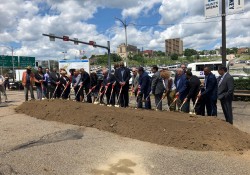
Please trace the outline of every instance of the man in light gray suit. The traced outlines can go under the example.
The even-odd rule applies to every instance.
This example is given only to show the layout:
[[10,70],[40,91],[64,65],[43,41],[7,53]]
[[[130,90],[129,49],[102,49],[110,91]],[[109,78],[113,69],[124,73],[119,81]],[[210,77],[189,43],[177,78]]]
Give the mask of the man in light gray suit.
[[227,72],[227,68],[223,66],[220,66],[218,70],[219,74],[221,75],[218,79],[218,98],[221,102],[222,109],[225,116],[226,122],[228,122],[231,124],[233,124],[233,120],[232,105],[233,96],[234,88],[234,80],[232,76]]
[[155,103],[157,107],[158,110],[162,110],[162,103],[161,99],[163,95],[165,89],[164,86],[163,81],[160,75],[160,71],[159,73],[158,68],[157,66],[153,66],[151,70],[154,74],[152,77],[151,86],[152,93],[155,97]]

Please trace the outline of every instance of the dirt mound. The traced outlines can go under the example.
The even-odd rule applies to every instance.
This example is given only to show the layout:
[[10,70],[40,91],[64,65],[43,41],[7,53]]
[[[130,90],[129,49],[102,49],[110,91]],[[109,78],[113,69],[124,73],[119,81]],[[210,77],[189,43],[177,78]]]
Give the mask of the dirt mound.
[[71,101],[53,100],[55,101],[36,101],[26,102],[16,108],[16,112],[26,114],[39,119],[50,120],[77,125],[97,128],[103,130],[115,133],[123,136],[167,146],[176,147],[182,149],[212,151],[244,151],[250,149],[250,135],[241,131],[224,121],[215,118],[205,117],[190,117],[189,115],[175,112],[162,112],[143,110],[137,110],[129,108],[119,108],[102,106],[84,103],[79,103]]

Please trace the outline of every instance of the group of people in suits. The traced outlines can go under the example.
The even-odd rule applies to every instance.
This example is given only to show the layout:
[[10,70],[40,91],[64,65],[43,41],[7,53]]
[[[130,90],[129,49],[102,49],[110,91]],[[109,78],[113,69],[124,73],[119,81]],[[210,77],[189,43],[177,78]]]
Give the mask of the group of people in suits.
[[[227,71],[226,67],[221,66],[218,71],[221,76],[217,79],[209,67],[204,67],[204,72],[205,78],[203,84],[197,76],[193,75],[191,71],[187,70],[185,65],[183,65],[177,69],[175,77],[171,77],[171,72],[167,70],[158,70],[158,66],[152,66],[152,77],[150,77],[143,67],[136,68],[132,68],[132,86],[130,90],[129,81],[131,77],[131,70],[124,66],[123,62],[114,68],[116,69],[113,74],[107,69],[102,69],[103,79],[99,80],[95,72],[90,74],[83,69],[72,70],[68,76],[67,72],[62,68],[58,74],[54,68],[51,72],[47,68],[44,74],[41,67],[39,67],[37,73],[32,73],[30,67],[27,67],[27,71],[23,73],[23,77],[22,81],[25,93],[25,100],[28,101],[28,89],[31,93],[31,99],[34,99],[32,84],[34,82],[37,88],[37,99],[48,98],[59,98],[66,99],[70,98],[70,91],[74,89],[75,95],[75,100],[80,102],[84,101],[91,103],[97,101],[112,106],[118,105],[122,107],[129,107],[129,99],[134,96],[136,101],[136,108],[140,108],[151,109],[151,93],[154,98],[154,102],[157,110],[162,110],[162,103],[166,97],[169,110],[179,110],[187,113],[190,112],[190,100],[193,104],[195,114],[205,116],[205,110],[208,116],[217,116],[217,99],[221,101],[221,105],[227,122],[233,124],[232,105],[234,86],[233,78]],[[86,94],[86,101],[83,95]],[[129,96],[129,91],[131,92],[130,97]]]
[[[167,70],[163,70],[159,71],[157,66],[153,66],[151,70],[153,73],[152,79],[143,71],[143,67],[138,69],[134,68],[132,69],[133,73],[133,77],[132,84],[134,90],[134,94],[141,91],[137,99],[138,103],[138,108],[142,108],[141,104],[144,100],[146,109],[151,109],[150,96],[150,92],[154,96],[156,108],[158,110],[162,110],[162,102],[166,97],[169,110],[179,110],[187,113],[194,112],[198,115],[205,116],[205,110],[208,116],[217,116],[217,100],[221,100],[221,105],[227,122],[233,124],[232,104],[234,87],[234,81],[232,76],[227,72],[227,68],[221,65],[218,70],[220,77],[218,78],[213,74],[208,66],[204,67],[204,73],[205,77],[203,83],[197,76],[193,75],[191,71],[187,70],[185,65],[181,65],[181,67],[176,70],[176,74],[173,81],[173,77],[171,77],[171,72]],[[190,100],[193,104],[193,110],[190,110]],[[136,74],[133,72],[137,72]]]

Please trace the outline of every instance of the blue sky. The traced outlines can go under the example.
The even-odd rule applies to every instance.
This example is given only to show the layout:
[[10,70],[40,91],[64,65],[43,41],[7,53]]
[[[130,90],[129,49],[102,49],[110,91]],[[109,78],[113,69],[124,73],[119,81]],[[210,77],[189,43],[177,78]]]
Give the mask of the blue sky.
[[[93,40],[102,45],[106,45],[107,41],[110,40],[112,52],[115,52],[118,45],[125,42],[124,29],[120,22],[114,18],[126,19],[128,23],[132,23],[137,25],[129,25],[127,29],[128,37],[128,43],[136,46],[140,49],[164,50],[164,41],[168,38],[181,38],[184,42],[184,48],[191,48],[199,50],[220,48],[221,42],[221,26],[220,17],[209,19],[205,19],[204,12],[204,1],[198,0],[188,0],[190,1],[176,0],[172,1],[166,0],[128,0],[124,1],[120,0],[111,1],[103,0],[38,0],[34,1],[24,0],[1,0],[0,5],[0,31],[1,45],[11,46],[15,48],[15,54],[20,55],[35,56],[42,59],[57,59],[63,56],[62,51],[67,51],[66,58],[74,57],[79,54],[79,50],[84,50],[87,56],[94,54],[104,54],[103,49],[98,49],[88,46],[81,45],[77,46],[72,43],[68,43],[58,40],[50,43],[48,38],[42,36],[42,33],[53,33],[60,36],[65,35],[85,41]],[[236,14],[227,16],[227,47],[249,47],[250,39],[249,24],[250,16],[250,4],[249,0],[245,0],[245,9],[244,13]],[[1,47],[0,52],[4,54],[9,54],[9,50]]]

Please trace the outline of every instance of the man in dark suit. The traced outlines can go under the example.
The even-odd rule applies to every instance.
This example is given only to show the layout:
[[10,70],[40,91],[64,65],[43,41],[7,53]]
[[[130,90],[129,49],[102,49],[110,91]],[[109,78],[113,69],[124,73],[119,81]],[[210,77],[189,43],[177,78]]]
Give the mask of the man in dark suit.
[[233,124],[233,120],[232,105],[233,96],[234,88],[234,80],[232,76],[227,72],[227,68],[223,66],[222,66],[220,67],[219,67],[218,71],[220,75],[220,76],[218,79],[218,98],[221,102],[222,109],[225,116],[226,122],[228,122],[231,124]]
[[105,103],[108,105],[112,104],[110,105],[114,106],[115,104],[115,93],[113,88],[113,92],[111,96],[111,93],[113,84],[117,81],[116,80],[113,74],[109,73],[107,69],[105,69],[102,71],[103,75],[103,81],[102,83],[106,90],[106,94],[103,95],[106,95],[107,102]]
[[145,109],[151,109],[151,103],[149,93],[150,95],[151,87],[151,81],[149,75],[144,71],[143,67],[139,67],[138,71],[139,77],[139,85],[140,87],[138,91],[139,95],[138,93],[138,106],[136,107],[141,108],[142,108],[142,100],[144,97],[145,105]]
[[201,103],[201,114],[199,115],[205,115],[205,106],[206,108],[208,117],[209,116],[217,116],[217,93],[218,89],[217,80],[215,76],[211,71],[210,67],[207,67],[207,65],[204,69],[204,73],[205,77],[204,82],[204,86],[202,92],[199,96]]
[[115,75],[114,73],[117,82],[120,86],[119,88],[123,87],[122,88],[121,95],[120,94],[120,99],[118,99],[120,103],[121,107],[128,107],[129,99],[129,81],[131,77],[130,72],[130,70],[124,66],[124,64],[123,62],[121,63],[119,68],[115,70]]
[[[192,72],[188,70],[186,72],[186,77],[188,80],[188,85],[187,90],[188,88],[188,94],[184,100],[186,100],[188,104],[190,103],[190,99],[192,99],[193,104],[195,103],[197,96],[199,93],[200,89],[200,85],[201,83],[198,77],[194,75],[192,75]],[[195,111],[197,111],[197,104],[196,107]],[[185,112],[190,112],[188,111],[187,111]]]
[[152,94],[154,95],[155,99],[155,103],[157,107],[158,110],[162,110],[162,101],[161,101],[163,94],[165,90],[165,89],[162,78],[161,78],[159,70],[158,72],[158,67],[155,65],[154,65],[151,70],[154,74],[151,81],[152,81],[151,86]]
[[49,74],[49,78],[51,85],[50,83],[50,88],[49,90],[51,95],[49,96],[52,98],[60,97],[60,90],[59,90],[60,88],[55,89],[57,88],[55,87],[58,87],[60,83],[59,79],[60,77],[59,73],[57,73],[57,69],[55,68],[54,67],[53,72],[52,70]]
[[183,103],[184,102],[184,100],[188,94],[187,84],[188,83],[185,75],[184,72],[182,68],[179,68],[176,70],[176,77],[174,81],[174,83],[176,87],[176,95],[178,97],[177,104],[179,109],[181,105],[183,103],[183,105],[181,109],[183,112],[188,112],[189,111],[189,104],[188,103]]
[[[82,86],[85,91],[86,94],[88,94],[90,87],[90,77],[88,73],[82,68],[83,69],[80,69],[82,81]],[[87,101],[88,103],[92,103],[91,95],[90,93],[87,97]],[[83,97],[84,100],[84,93],[82,93]]]

